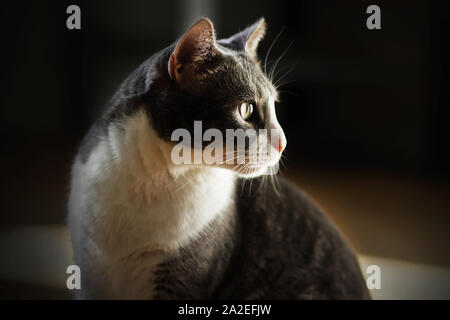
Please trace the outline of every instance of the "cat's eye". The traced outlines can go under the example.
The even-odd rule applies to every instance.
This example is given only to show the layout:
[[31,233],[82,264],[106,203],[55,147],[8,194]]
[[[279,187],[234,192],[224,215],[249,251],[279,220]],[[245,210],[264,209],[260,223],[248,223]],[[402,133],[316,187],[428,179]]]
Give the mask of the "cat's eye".
[[247,102],[243,102],[240,106],[239,110],[240,112],[241,117],[245,120],[248,120],[252,114],[253,112],[253,104]]

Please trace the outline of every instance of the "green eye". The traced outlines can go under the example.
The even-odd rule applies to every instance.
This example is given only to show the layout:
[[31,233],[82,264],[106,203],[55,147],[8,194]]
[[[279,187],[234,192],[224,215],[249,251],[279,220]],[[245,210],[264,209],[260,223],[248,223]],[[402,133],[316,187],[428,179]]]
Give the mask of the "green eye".
[[250,103],[245,102],[240,105],[240,113],[241,117],[245,120],[249,119],[252,114],[253,110],[253,105]]

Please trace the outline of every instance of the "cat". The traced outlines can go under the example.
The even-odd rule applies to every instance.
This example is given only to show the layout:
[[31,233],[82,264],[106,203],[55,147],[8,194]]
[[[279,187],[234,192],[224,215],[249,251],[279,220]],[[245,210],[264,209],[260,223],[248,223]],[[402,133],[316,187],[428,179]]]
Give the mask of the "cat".
[[[244,30],[226,39],[217,40],[212,22],[204,17],[196,23],[175,43],[151,56],[128,77],[113,96],[104,112],[84,137],[73,164],[68,218],[75,263],[81,268],[81,289],[76,293],[79,299],[370,299],[369,294],[353,251],[323,212],[301,191],[284,179],[280,179],[278,188],[264,184],[262,188],[255,188],[255,184],[263,182],[266,171],[277,164],[286,145],[286,138],[277,120],[275,111],[276,89],[264,72],[257,55],[258,44],[265,34],[266,21],[262,18]],[[227,164],[205,165],[174,164],[171,157],[174,144],[172,133],[179,127],[192,132],[195,120],[200,120],[205,128],[215,128],[222,132],[228,129],[275,129],[280,131],[277,141],[266,140],[275,150],[274,155],[256,166]]]

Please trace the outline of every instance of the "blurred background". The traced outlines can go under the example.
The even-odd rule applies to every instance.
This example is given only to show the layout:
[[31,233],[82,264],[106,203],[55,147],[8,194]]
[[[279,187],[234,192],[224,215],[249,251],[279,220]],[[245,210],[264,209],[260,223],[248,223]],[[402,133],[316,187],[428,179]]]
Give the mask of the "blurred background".
[[[70,244],[65,226],[70,167],[80,141],[109,98],[128,74],[154,52],[172,44],[198,17],[207,16],[214,22],[218,37],[229,37],[264,15],[268,24],[268,33],[258,49],[263,59],[273,42],[268,60],[271,66],[283,55],[275,72],[284,84],[280,89],[282,102],[277,106],[278,118],[289,140],[282,173],[313,197],[335,222],[359,254],[364,274],[366,265],[376,264],[381,267],[382,290],[371,290],[375,298],[450,299],[450,180],[448,143],[449,129],[448,32],[443,28],[449,25],[448,2],[410,1],[246,1],[168,0],[162,1],[135,0],[129,1],[34,1],[26,4],[4,0],[1,5],[2,61],[1,125],[0,242],[0,298],[15,299],[71,298],[73,293],[65,288],[66,268],[71,262]],[[81,30],[68,30],[66,8],[73,3],[81,7]],[[381,30],[368,30],[366,8],[374,3],[381,8]]]

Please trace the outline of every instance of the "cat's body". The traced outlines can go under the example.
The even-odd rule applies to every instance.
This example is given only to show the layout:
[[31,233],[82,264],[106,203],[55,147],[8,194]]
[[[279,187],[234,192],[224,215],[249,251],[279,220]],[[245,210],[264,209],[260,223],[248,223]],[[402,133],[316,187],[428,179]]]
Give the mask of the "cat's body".
[[[243,173],[234,167],[203,165],[177,165],[172,162],[170,134],[176,128],[190,128],[194,119],[204,120],[206,127],[223,129],[235,126],[247,126],[241,119],[236,120],[234,111],[224,111],[223,102],[230,98],[221,86],[233,92],[254,80],[255,104],[260,104],[260,121],[253,115],[251,126],[279,127],[274,114],[273,91],[269,83],[265,85],[256,64],[247,66],[255,57],[237,56],[235,37],[215,43],[209,21],[203,20],[193,27],[196,41],[200,38],[203,59],[211,36],[213,46],[219,48],[215,53],[208,52],[208,63],[200,66],[206,70],[195,69],[195,76],[205,75],[196,87],[189,66],[183,50],[192,49],[192,43],[185,44],[185,38],[156,54],[139,67],[124,83],[114,97],[104,115],[91,129],[82,144],[73,166],[71,192],[69,204],[69,220],[75,261],[81,268],[82,288],[77,296],[81,298],[179,299],[216,298],[224,299],[305,298],[357,299],[369,296],[355,257],[334,227],[309,199],[294,187],[282,179],[277,192],[270,186],[258,187],[261,177],[251,183],[238,176]],[[249,29],[245,49],[252,53],[261,37],[261,21]],[[244,64],[248,74],[233,78]],[[257,171],[246,171],[246,174],[255,176]],[[214,110],[220,100],[223,107]],[[218,118],[213,114],[224,113]]]
[[359,299],[369,297],[357,263],[352,253],[335,229],[326,218],[308,198],[287,182],[281,179],[279,190],[284,196],[278,197],[271,188],[264,192],[255,192],[248,182],[239,181],[235,197],[239,199],[235,211],[231,211],[228,222],[224,225],[221,218],[215,221],[200,235],[177,253],[173,258],[158,266],[156,274],[156,298],[197,299]]

